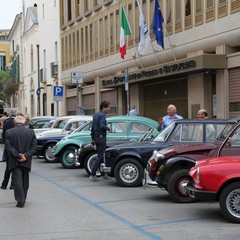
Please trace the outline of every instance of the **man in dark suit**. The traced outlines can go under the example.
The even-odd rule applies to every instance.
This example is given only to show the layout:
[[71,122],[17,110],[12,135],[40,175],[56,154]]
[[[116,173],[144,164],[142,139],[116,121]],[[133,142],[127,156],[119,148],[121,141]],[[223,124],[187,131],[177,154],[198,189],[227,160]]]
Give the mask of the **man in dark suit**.
[[[3,155],[2,160],[6,162],[6,165],[4,174],[4,178],[2,182],[1,189],[6,189],[11,175],[11,173],[8,169],[8,156],[6,148],[6,144],[4,147]],[[5,144],[5,139],[6,131],[9,129],[14,128],[14,119],[15,115],[12,113],[10,113],[8,118],[4,120],[3,131],[2,136]],[[11,181],[10,189],[13,189],[13,186]]]
[[9,169],[12,173],[12,177],[15,200],[17,201],[16,207],[24,207],[26,199],[29,186],[29,173],[31,169],[32,157],[35,151],[37,146],[37,142],[35,134],[33,130],[24,126],[25,122],[25,118],[22,116],[16,116],[14,120],[15,127],[6,131],[5,143],[9,158],[9,162],[8,165]]

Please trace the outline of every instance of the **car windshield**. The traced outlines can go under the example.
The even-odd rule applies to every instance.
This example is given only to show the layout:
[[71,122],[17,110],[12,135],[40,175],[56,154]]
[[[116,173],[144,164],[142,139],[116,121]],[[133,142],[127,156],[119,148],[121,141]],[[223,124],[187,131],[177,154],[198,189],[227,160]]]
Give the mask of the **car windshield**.
[[66,124],[68,120],[58,120],[60,121],[56,121],[53,126],[53,128],[63,129]]
[[229,135],[232,130],[232,128],[236,125],[232,124],[227,124],[229,125],[226,125],[222,132],[219,134],[216,140],[220,141],[224,141],[228,135]]
[[163,140],[167,139],[168,136],[174,127],[175,123],[174,122],[167,127],[168,128],[163,129],[160,133],[154,140],[155,141],[165,141]]

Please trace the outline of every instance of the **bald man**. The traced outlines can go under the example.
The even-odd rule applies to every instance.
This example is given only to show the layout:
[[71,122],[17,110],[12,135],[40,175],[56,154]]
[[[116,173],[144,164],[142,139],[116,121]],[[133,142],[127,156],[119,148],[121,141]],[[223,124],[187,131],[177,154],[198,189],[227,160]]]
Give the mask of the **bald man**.
[[183,117],[177,114],[177,110],[175,106],[172,104],[170,104],[167,108],[167,115],[163,117],[163,118],[159,120],[159,124],[158,129],[159,131],[166,128],[168,126],[174,121],[179,119],[183,119]]

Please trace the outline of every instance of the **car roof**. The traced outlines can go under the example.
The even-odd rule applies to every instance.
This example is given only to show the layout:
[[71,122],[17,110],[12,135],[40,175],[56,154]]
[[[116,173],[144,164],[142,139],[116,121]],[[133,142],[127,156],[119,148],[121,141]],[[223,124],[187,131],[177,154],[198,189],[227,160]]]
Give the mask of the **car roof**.
[[223,119],[178,119],[180,120],[176,120],[173,122],[180,123],[197,123],[201,122],[206,123],[225,123],[229,122],[229,120]]
[[57,120],[62,120],[75,118],[90,119],[93,117],[89,115],[67,115],[69,116],[65,116],[57,117],[56,121]]
[[84,116],[75,117],[67,119],[66,118],[67,122],[72,122],[80,120],[91,121],[92,120],[92,116],[88,116],[84,115]]
[[53,116],[35,116],[37,117],[32,117],[31,120],[36,120],[47,119],[51,119],[52,120],[56,118]]
[[114,120],[118,121],[116,120],[120,121],[119,120],[136,121],[143,122],[148,122],[154,125],[158,122],[154,120],[153,119],[141,116],[131,116],[125,115],[121,115],[119,116],[112,116],[107,118],[107,122],[109,120],[115,121]]

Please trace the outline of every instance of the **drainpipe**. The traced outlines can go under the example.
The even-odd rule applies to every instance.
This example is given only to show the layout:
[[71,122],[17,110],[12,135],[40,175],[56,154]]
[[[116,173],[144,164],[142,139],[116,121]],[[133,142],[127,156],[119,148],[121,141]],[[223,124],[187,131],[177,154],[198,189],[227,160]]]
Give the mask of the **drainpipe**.
[[39,49],[39,44],[35,45],[37,46],[37,66],[38,72],[37,70],[38,74],[38,77],[37,75],[38,79],[38,83],[37,96],[38,105],[37,110],[37,115],[40,116],[40,93],[41,95],[40,88],[40,64]]

